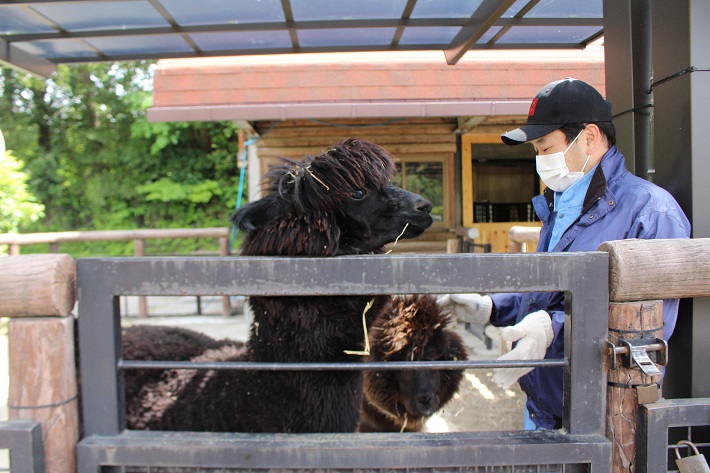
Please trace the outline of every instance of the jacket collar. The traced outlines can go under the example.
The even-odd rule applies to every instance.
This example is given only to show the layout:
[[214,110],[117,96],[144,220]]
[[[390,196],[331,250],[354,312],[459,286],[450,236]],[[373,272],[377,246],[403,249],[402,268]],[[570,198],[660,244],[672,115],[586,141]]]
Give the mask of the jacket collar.
[[[627,171],[625,167],[625,159],[616,146],[613,146],[605,153],[600,162],[600,165],[596,167],[595,173],[591,181],[584,200],[582,213],[584,213],[601,198],[602,198],[607,190],[607,184],[609,180],[614,180]],[[554,210],[554,192],[547,187],[543,192],[549,213]]]

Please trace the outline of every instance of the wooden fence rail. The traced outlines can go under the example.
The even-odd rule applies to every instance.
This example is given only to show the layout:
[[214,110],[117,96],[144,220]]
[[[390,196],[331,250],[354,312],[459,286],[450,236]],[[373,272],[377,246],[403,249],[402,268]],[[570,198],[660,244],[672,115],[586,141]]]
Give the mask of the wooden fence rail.
[[[134,241],[134,256],[146,256],[145,249],[145,241],[153,239],[211,238],[217,238],[219,242],[219,256],[229,256],[229,227],[212,227],[210,228],[184,229],[150,229],[128,230],[82,231],[58,232],[23,234],[0,234],[0,245],[9,245],[9,252],[10,256],[20,255],[20,246],[40,244],[50,244],[49,253],[59,253],[59,244],[73,242],[108,241]],[[141,318],[147,317],[148,311],[147,300],[145,296],[138,296],[138,313]],[[225,317],[231,315],[231,306],[229,296],[222,296],[222,312]]]
[[537,245],[541,229],[541,227],[513,226],[508,230],[509,246],[508,252],[513,253],[527,252],[527,248],[528,244],[533,245],[533,250]]
[[145,240],[154,239],[208,238],[218,238],[220,243],[220,255],[227,255],[228,245],[229,227],[213,227],[211,228],[183,229],[157,229],[86,231],[55,232],[24,234],[0,234],[0,245],[9,245],[9,252],[11,256],[20,255],[20,246],[50,243],[50,253],[58,253],[60,243],[75,242],[104,241],[125,241],[134,240],[136,256],[144,256],[142,248]]

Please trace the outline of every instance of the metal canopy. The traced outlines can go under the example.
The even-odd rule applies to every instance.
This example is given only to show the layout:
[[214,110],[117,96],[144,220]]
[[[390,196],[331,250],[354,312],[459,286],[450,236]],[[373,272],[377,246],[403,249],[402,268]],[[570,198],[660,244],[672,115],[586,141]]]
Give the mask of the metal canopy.
[[469,49],[581,49],[603,35],[602,0],[199,0],[0,0],[0,61],[40,76],[50,76],[56,64],[107,61],[153,60],[169,58],[312,52],[442,50],[448,63],[455,64]]

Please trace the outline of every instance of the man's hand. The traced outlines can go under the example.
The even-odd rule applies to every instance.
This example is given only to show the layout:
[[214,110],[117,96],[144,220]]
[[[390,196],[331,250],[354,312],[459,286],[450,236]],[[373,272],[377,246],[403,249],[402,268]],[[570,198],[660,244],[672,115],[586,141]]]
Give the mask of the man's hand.
[[489,296],[472,293],[470,294],[447,294],[437,297],[437,303],[441,308],[450,310],[460,321],[485,325],[490,320],[493,304],[492,300]]
[[[544,358],[548,347],[552,344],[553,336],[552,324],[550,315],[544,309],[527,315],[516,325],[500,329],[500,337],[505,341],[518,342],[514,349],[498,358],[498,360],[536,360]],[[493,381],[506,390],[521,377],[535,368],[529,367],[521,368],[496,368],[494,372]]]

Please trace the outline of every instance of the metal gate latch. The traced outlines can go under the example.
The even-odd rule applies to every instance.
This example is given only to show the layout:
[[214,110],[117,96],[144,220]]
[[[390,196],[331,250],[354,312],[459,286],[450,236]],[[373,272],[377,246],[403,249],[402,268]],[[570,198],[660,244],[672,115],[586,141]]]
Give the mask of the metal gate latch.
[[[667,365],[668,357],[667,342],[661,338],[652,338],[626,339],[619,340],[620,346],[615,346],[612,342],[606,341],[610,364],[612,370],[617,368],[616,355],[622,355],[622,360],[624,368],[633,368],[636,364],[646,375],[662,375],[661,371],[655,366],[654,362],[663,366]],[[649,352],[655,352],[653,362],[649,356]]]
[[[710,473],[710,468],[703,454],[701,454],[693,443],[687,440],[682,440],[675,446],[676,462],[680,473]],[[687,445],[693,454],[681,459],[678,448],[681,444]]]

